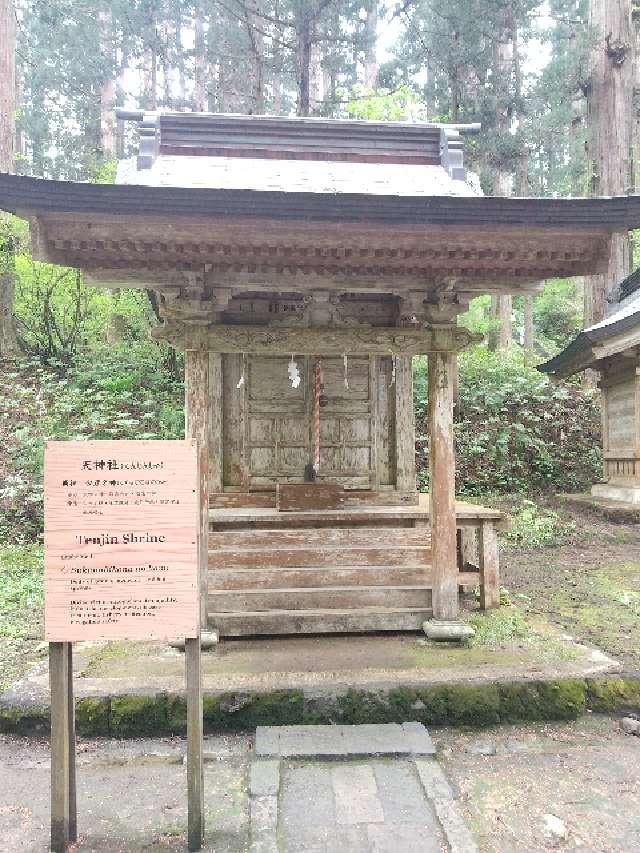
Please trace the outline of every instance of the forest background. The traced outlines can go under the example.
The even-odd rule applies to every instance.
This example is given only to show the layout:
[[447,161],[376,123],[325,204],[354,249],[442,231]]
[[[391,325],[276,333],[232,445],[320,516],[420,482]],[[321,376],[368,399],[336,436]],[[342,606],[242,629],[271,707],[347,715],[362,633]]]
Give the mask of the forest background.
[[[560,196],[615,192],[600,179],[592,125],[605,94],[594,104],[594,69],[604,41],[613,68],[629,75],[629,121],[632,126],[623,192],[635,189],[636,14],[629,1],[583,0],[360,0],[111,0],[0,0],[0,169],[69,180],[113,182],[117,159],[133,155],[136,143],[133,125],[116,120],[115,108],[311,115],[362,119],[482,123],[482,133],[466,139],[466,160],[487,194]],[[147,293],[134,291],[97,291],[84,287],[79,271],[36,263],[31,256],[26,225],[6,216],[0,222],[1,327],[0,430],[0,541],[37,542],[42,530],[42,448],[44,438],[177,438],[184,434],[181,358],[149,336],[151,326],[159,321]],[[590,281],[542,281],[536,297],[478,297],[460,322],[486,335],[486,342],[461,356],[456,421],[459,494],[477,496],[581,490],[600,477],[598,393],[588,384],[551,382],[535,370],[536,363],[559,351],[596,311]],[[427,487],[424,360],[415,359],[416,449],[421,487]],[[616,11],[605,32],[593,24]],[[625,248],[627,269],[632,263],[633,246]]]

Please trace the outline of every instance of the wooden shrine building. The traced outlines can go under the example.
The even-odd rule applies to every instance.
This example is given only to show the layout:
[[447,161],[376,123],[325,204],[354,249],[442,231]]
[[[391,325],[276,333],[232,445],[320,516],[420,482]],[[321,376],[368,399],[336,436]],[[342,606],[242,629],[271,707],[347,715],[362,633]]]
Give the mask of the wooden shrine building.
[[636,270],[616,288],[605,319],[585,329],[561,352],[537,369],[559,378],[564,378],[588,369],[597,370],[600,374],[603,438],[603,481],[592,486],[592,498],[640,505],[640,270]]
[[[203,613],[225,635],[289,632],[419,629],[426,618],[456,619],[459,587],[479,582],[485,607],[498,601],[497,553],[494,524],[500,513],[456,504],[454,492],[453,389],[456,354],[475,339],[456,320],[478,293],[525,294],[546,278],[598,273],[607,263],[612,234],[640,224],[638,199],[528,199],[483,197],[462,166],[462,136],[469,128],[438,125],[165,113],[127,116],[140,122],[140,149],[136,160],[120,163],[117,185],[92,185],[0,175],[0,208],[29,219],[36,258],[81,268],[87,282],[99,287],[135,287],[155,290],[163,320],[155,334],[185,352],[187,434],[199,439],[201,448],[203,531],[208,531],[209,573],[202,580]],[[416,486],[411,358],[428,355],[431,492],[427,504],[419,502]],[[477,530],[479,575],[461,564],[456,530]]]

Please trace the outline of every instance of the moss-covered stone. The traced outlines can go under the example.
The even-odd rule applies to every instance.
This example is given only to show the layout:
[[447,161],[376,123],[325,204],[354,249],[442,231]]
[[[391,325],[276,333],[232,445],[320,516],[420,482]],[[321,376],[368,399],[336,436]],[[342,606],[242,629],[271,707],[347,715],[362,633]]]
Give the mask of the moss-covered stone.
[[[205,696],[203,701],[204,727],[207,732],[251,730],[260,725],[388,723],[415,720],[427,725],[483,727],[500,723],[575,719],[587,709],[600,712],[640,710],[640,678],[594,678],[590,679],[560,679],[548,682],[521,682],[477,684],[446,684],[423,687],[397,687],[386,690],[370,691],[352,688],[342,693],[305,696],[302,690],[283,690],[264,693],[234,693]],[[107,698],[79,699],[76,705],[76,730],[82,737],[97,736],[134,737],[186,733],[186,700],[181,694],[129,695]],[[0,706],[0,732],[25,734],[46,731],[50,725],[48,708]]]
[[586,682],[581,679],[564,679],[551,682],[542,682],[538,685],[539,689],[541,711],[545,714],[538,719],[553,720],[569,720],[576,719],[586,710]]
[[248,730],[260,725],[296,725],[304,722],[304,693],[299,690],[283,690],[266,693],[236,694],[227,694],[217,697],[204,697],[204,731],[212,732],[222,730]]
[[354,689],[350,689],[344,694],[338,695],[335,701],[336,709],[336,720],[343,724],[358,725],[372,722],[381,723],[393,722],[395,710],[389,703],[387,694]]
[[168,733],[174,735],[185,734],[187,729],[187,712],[186,699],[180,695],[172,694],[167,697],[167,719]]
[[77,734],[82,737],[108,736],[110,732],[110,698],[83,698],[76,701],[75,706],[75,721]]
[[49,708],[36,706],[24,707],[8,707],[0,704],[0,733],[22,735],[41,734],[49,730],[50,726]]
[[111,736],[125,738],[147,736],[166,735],[168,731],[167,710],[167,696],[164,694],[146,695],[147,696],[129,695],[111,698],[110,729]]
[[587,694],[586,699],[588,708],[596,712],[635,711],[640,710],[640,678],[608,678],[606,679],[588,679],[587,684]]

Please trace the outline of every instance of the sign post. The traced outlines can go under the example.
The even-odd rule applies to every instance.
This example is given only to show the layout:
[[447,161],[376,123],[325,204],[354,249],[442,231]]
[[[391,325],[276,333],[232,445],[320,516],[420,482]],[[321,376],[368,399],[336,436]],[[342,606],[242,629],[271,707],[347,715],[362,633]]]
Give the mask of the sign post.
[[51,849],[60,853],[77,839],[72,642],[82,640],[185,640],[187,709],[188,849],[200,850],[204,833],[199,579],[204,568],[198,565],[201,559],[200,496],[196,441],[140,441],[111,441],[47,442],[45,450],[45,636],[49,643],[51,699]]

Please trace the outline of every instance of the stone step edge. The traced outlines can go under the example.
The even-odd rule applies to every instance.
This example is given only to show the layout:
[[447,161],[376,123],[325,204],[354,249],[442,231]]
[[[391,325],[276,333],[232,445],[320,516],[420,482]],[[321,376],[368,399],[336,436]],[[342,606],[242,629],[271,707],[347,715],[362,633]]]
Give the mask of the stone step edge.
[[[483,727],[496,724],[576,719],[585,713],[640,714],[640,673],[614,674],[523,680],[452,681],[448,683],[375,685],[355,687],[282,688],[227,691],[204,690],[204,727],[206,732],[251,730],[260,725],[320,723],[349,724],[364,722],[381,723],[416,720],[427,726],[462,726]],[[107,689],[101,695],[94,685],[83,696],[76,682],[76,727],[79,737],[133,737],[183,735],[186,730],[186,708],[184,692],[144,690],[115,693]],[[49,730],[48,690],[43,688],[17,694],[9,690],[0,695],[0,734],[43,735]]]
[[256,730],[254,750],[255,756],[261,758],[322,758],[343,759],[382,756],[407,757],[411,756],[432,757],[437,752],[424,724],[414,721],[407,721],[402,723],[336,725],[257,726]]

